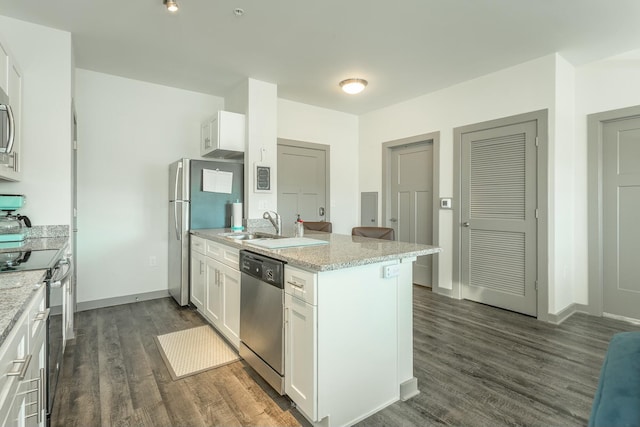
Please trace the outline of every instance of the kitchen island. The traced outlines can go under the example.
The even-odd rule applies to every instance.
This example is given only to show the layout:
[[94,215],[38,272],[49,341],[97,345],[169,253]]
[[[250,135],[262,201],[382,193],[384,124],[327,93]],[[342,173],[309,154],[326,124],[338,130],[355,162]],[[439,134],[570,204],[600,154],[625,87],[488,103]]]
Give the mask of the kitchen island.
[[240,240],[238,234],[226,229],[192,230],[192,235],[238,250],[248,250],[286,262],[285,271],[285,392],[296,404],[301,413],[315,425],[328,427],[352,425],[399,400],[406,400],[419,393],[417,381],[413,373],[412,264],[416,257],[438,253],[440,248],[424,245],[326,233],[307,233],[306,237],[323,242],[312,246],[298,246],[275,249],[264,248],[264,240]]

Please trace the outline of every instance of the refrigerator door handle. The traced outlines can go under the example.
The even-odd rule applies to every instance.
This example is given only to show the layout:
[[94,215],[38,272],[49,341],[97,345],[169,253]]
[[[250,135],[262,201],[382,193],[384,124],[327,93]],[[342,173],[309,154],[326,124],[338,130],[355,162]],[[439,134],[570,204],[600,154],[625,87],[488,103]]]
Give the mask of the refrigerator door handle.
[[178,178],[180,174],[182,167],[182,162],[179,162],[177,167],[176,170],[176,174],[174,178],[174,182],[175,186],[174,191],[174,196],[173,200],[177,201],[178,199]]
[[178,206],[179,202],[176,200],[174,203],[174,218],[176,237],[179,242],[181,239],[181,233],[179,232],[178,223]]

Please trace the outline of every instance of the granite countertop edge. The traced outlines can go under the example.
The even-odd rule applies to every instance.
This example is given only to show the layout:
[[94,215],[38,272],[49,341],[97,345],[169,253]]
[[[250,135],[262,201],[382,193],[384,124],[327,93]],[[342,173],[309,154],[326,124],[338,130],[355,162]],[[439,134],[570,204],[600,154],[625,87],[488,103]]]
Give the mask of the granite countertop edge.
[[46,276],[47,270],[33,270],[22,272],[0,274],[0,346],[3,345],[18,320],[31,301],[36,291],[44,285],[44,280]]
[[[43,285],[47,272],[46,268],[38,270],[32,270],[0,273],[0,347],[4,343],[22,314],[31,301],[36,291]],[[69,236],[64,233],[68,230],[68,226],[49,226],[38,229],[38,233],[32,233],[19,248],[0,248],[0,253],[35,250],[65,250],[69,243]],[[49,233],[48,237],[45,232]]]
[[[239,249],[245,249],[280,260],[301,268],[319,272],[337,270],[405,258],[434,254],[441,252],[441,248],[433,246],[365,238],[334,233],[312,232],[305,233],[305,237],[328,241],[329,245],[269,249],[251,245],[250,241],[239,241],[223,236],[227,234],[237,232],[247,232],[252,233],[261,232],[273,235],[274,229],[252,228],[242,231],[227,229],[213,229],[191,230],[191,234]],[[347,247],[352,250],[339,261],[325,261],[321,259],[326,257],[332,243],[339,247]],[[371,245],[378,248],[387,246],[385,250],[361,250],[361,246]],[[342,240],[334,243],[333,240]],[[340,254],[335,257],[340,259]]]

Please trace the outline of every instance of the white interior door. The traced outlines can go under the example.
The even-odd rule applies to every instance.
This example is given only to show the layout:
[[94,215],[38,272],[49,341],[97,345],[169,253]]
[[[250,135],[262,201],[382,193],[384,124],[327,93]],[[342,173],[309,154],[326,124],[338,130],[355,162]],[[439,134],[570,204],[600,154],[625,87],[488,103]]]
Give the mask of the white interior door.
[[[391,149],[390,177],[391,207],[388,226],[394,228],[397,241],[425,244],[433,244],[433,144],[429,142],[416,143]],[[413,282],[421,285],[432,286],[432,256],[423,256],[417,258],[413,268]]]
[[298,213],[304,221],[319,221],[328,220],[326,189],[327,156],[325,150],[278,144],[278,212],[282,218],[283,230],[291,232]]
[[468,299],[530,315],[537,315],[536,271],[537,267],[537,221],[536,217],[537,179],[536,121],[521,123],[462,134],[461,147],[461,272],[462,297]]
[[640,229],[637,224],[640,211],[640,118],[636,118],[607,122],[603,124],[603,289],[603,312],[634,319],[640,319],[640,264],[637,259],[640,252]]

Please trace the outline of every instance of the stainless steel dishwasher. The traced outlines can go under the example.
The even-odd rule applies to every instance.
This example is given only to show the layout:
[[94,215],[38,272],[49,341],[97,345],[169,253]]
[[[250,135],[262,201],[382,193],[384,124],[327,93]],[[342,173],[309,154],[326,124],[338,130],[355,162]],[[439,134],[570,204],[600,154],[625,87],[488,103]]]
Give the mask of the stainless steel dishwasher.
[[284,394],[284,325],[283,321],[284,311],[284,262],[248,251],[241,250],[240,255],[241,287],[240,330],[240,356],[280,394]]

